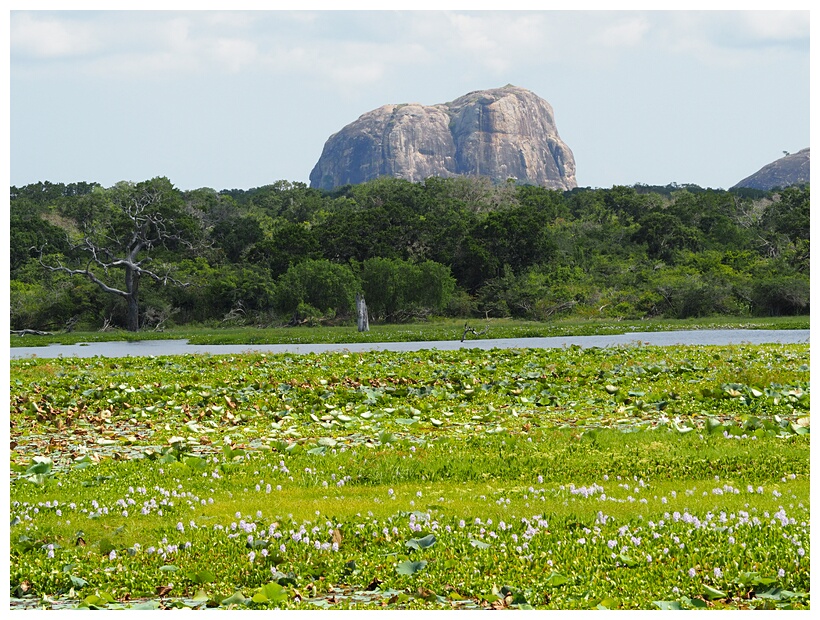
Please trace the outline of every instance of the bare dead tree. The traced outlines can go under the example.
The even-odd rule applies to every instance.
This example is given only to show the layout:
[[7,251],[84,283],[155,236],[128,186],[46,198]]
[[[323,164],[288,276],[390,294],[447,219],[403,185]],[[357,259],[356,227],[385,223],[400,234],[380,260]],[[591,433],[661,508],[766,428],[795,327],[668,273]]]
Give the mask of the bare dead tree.
[[464,342],[466,337],[468,333],[478,336],[485,334],[489,331],[490,326],[488,323],[483,330],[479,332],[473,328],[469,327],[468,323],[465,323],[463,334],[460,342]]
[[240,325],[244,324],[246,312],[243,304],[241,300],[238,300],[233,306],[229,312],[223,317],[222,322],[231,325]]
[[[135,332],[139,330],[139,287],[141,277],[147,277],[163,285],[187,286],[188,283],[181,282],[172,277],[170,267],[163,271],[147,268],[152,261],[151,251],[172,242],[180,243],[190,248],[191,244],[174,230],[173,224],[162,214],[163,190],[155,184],[150,183],[139,189],[115,197],[114,204],[116,217],[94,229],[86,230],[80,243],[72,243],[72,249],[88,256],[84,267],[70,268],[57,258],[54,265],[43,261],[43,248],[40,248],[39,263],[47,270],[86,278],[98,286],[104,292],[122,297],[127,303],[126,330]],[[111,270],[122,270],[124,274],[124,286],[120,287],[108,284]]]
[[18,336],[29,335],[53,335],[53,332],[45,331],[30,329],[25,329],[17,330],[11,329],[10,333]]

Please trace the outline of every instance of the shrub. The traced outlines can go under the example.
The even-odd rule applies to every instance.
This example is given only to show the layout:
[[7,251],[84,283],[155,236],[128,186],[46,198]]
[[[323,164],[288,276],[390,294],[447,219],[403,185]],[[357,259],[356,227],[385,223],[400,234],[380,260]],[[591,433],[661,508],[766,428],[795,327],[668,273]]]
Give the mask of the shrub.
[[278,309],[287,314],[297,313],[301,304],[307,304],[324,315],[346,317],[353,314],[356,294],[360,289],[360,282],[348,266],[336,264],[326,260],[308,260],[291,267],[277,280],[275,294],[275,303]]
[[809,278],[801,274],[790,276],[773,277],[760,280],[752,286],[752,306],[754,314],[773,316],[805,314],[809,314],[810,296],[810,283]]

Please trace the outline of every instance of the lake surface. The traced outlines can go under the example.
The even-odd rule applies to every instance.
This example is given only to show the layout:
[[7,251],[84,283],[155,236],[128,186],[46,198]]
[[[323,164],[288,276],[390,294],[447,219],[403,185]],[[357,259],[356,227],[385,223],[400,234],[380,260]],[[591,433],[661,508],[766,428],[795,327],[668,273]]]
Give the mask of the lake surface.
[[414,351],[432,349],[442,350],[510,348],[562,348],[574,345],[582,347],[608,347],[638,345],[642,344],[658,346],[687,345],[778,344],[809,343],[810,330],[693,330],[666,332],[636,332],[620,335],[592,336],[567,336],[536,338],[489,339],[462,342],[457,340],[443,341],[331,344],[215,345],[189,345],[187,340],[148,340],[136,342],[108,342],[68,345],[50,345],[42,347],[10,347],[10,358],[15,359],[31,357],[45,358],[68,357],[126,357],[196,354],[238,354],[251,352],[304,354],[338,351],[356,352],[375,351]]

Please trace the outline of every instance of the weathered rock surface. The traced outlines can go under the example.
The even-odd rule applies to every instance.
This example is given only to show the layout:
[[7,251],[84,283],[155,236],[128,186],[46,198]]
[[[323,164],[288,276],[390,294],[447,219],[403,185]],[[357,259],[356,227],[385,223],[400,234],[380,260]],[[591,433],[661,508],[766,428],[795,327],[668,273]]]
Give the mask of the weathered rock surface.
[[796,153],[787,155],[763,167],[759,171],[737,183],[733,188],[749,188],[767,191],[777,187],[785,188],[789,186],[806,184],[810,183],[810,148],[805,148]]
[[574,158],[570,148],[559,138],[551,104],[525,89],[508,85],[501,88],[472,92],[448,103],[426,106],[419,104],[386,105],[365,114],[328,139],[319,160],[310,175],[310,187],[329,189],[346,184],[357,184],[381,176],[397,177],[416,182],[431,176],[450,177],[460,175],[487,176],[498,182],[513,177],[519,182],[535,184],[563,191],[576,187]]

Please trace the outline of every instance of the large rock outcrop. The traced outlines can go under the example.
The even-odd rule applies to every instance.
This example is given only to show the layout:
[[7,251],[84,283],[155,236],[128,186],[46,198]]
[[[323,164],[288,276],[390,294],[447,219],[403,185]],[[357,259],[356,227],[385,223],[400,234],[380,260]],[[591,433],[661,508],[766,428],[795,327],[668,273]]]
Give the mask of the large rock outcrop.
[[767,191],[777,187],[784,188],[794,185],[801,185],[810,183],[810,148],[805,148],[794,154],[787,154],[783,157],[763,167],[759,171],[737,183],[732,189],[739,188],[749,188]]
[[551,189],[566,190],[576,187],[574,158],[570,149],[558,136],[551,104],[525,89],[508,85],[501,88],[472,92],[448,103],[426,106],[419,104],[389,104],[367,113],[328,139],[319,160],[310,174],[310,187],[329,189],[347,184],[357,184],[381,176],[399,177],[416,183],[431,176],[450,177],[460,175],[485,176],[501,182],[513,176],[518,182],[540,185]]

